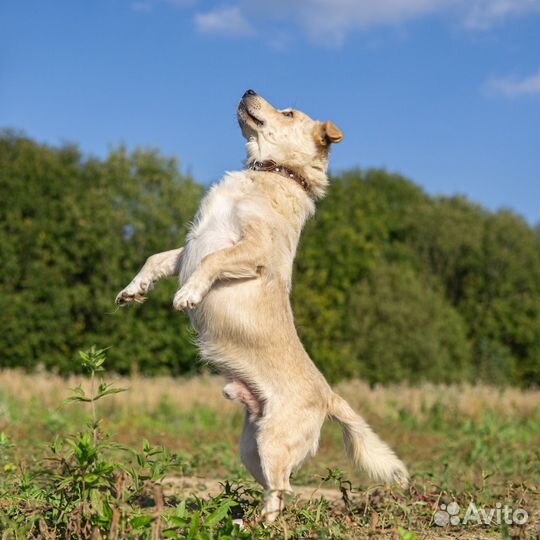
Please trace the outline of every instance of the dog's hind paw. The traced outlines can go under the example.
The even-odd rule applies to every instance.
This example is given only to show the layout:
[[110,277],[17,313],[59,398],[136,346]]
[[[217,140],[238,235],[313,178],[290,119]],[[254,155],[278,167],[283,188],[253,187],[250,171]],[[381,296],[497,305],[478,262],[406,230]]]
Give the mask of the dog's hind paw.
[[153,283],[140,278],[139,276],[136,276],[131,283],[116,296],[115,302],[117,305],[122,307],[134,303],[143,303],[146,299],[147,292],[150,292],[153,287]]

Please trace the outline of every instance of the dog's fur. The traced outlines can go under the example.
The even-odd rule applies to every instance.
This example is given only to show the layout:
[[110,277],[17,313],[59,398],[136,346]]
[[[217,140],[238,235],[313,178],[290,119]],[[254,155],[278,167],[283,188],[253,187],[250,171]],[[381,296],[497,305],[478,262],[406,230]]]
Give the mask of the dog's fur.
[[157,281],[163,277],[179,275],[182,286],[173,299],[174,308],[187,311],[198,333],[201,355],[231,380],[224,390],[225,397],[242,402],[247,409],[241,442],[242,462],[268,492],[263,511],[267,520],[273,520],[283,507],[283,492],[291,489],[289,479],[292,471],[317,450],[321,426],[327,416],[342,424],[347,452],[355,464],[361,466],[375,479],[407,485],[408,471],[394,453],[329,385],[306,353],[296,331],[289,299],[293,262],[301,231],[306,221],[315,212],[315,200],[323,196],[328,183],[326,175],[330,146],[343,138],[341,131],[331,122],[319,123],[298,110],[277,110],[254,92],[246,92],[238,107],[238,119],[247,143],[247,162],[271,160],[303,177],[307,182],[307,189],[281,174],[252,170],[229,173],[205,195],[184,247],[152,256],[130,284],[116,297],[119,305],[142,301]]

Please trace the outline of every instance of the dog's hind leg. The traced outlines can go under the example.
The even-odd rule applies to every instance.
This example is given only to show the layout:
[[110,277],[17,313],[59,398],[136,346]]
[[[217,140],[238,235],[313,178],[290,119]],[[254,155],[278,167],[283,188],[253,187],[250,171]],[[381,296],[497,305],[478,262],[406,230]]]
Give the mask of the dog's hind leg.
[[151,291],[156,283],[162,278],[178,276],[181,255],[184,247],[172,250],[155,254],[149,257],[141,269],[128,286],[123,289],[117,296],[115,301],[117,305],[124,306],[133,303],[141,303],[146,299],[146,295]]
[[294,464],[293,459],[289,450],[283,440],[279,439],[265,437],[264,435],[258,439],[258,444],[261,462],[261,466],[264,477],[264,486],[266,490],[265,499],[262,514],[265,521],[270,522],[274,521],[283,509],[285,503],[284,498],[286,492],[291,492],[290,477]]
[[264,487],[266,487],[266,482],[262,470],[258,447],[257,440],[257,426],[251,419],[251,415],[248,409],[246,411],[243,430],[240,443],[240,454],[242,462],[255,479],[258,482]]
[[303,408],[299,410],[291,403],[280,411],[275,417],[263,418],[257,438],[258,449],[267,492],[263,512],[264,519],[269,522],[274,521],[284,507],[286,493],[291,492],[290,475],[309,455],[314,455],[318,446],[320,431],[325,416],[318,411]]

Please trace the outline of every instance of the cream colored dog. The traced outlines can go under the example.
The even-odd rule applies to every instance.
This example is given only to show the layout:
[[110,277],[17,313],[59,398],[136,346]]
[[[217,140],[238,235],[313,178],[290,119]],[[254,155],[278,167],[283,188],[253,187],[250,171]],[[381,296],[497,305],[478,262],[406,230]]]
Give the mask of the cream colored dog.
[[408,479],[407,469],[394,453],[329,385],[306,353],[296,331],[289,298],[294,257],[302,228],[315,209],[315,201],[323,196],[328,183],[327,172],[330,145],[343,139],[341,131],[331,122],[319,123],[296,109],[277,110],[252,90],[248,90],[240,102],[237,113],[241,129],[247,141],[246,170],[229,173],[206,194],[187,238],[185,247],[151,256],[132,282],[116,298],[119,305],[142,301],[160,278],[179,275],[182,286],[172,301],[176,310],[187,310],[198,335],[201,354],[231,381],[224,389],[224,396],[245,404],[246,414],[240,448],[243,463],[267,492],[263,513],[266,520],[273,520],[283,507],[283,492],[291,490],[289,479],[292,471],[317,451],[321,427],[327,416],[337,420],[343,427],[345,445],[350,458],[376,479],[406,486]]

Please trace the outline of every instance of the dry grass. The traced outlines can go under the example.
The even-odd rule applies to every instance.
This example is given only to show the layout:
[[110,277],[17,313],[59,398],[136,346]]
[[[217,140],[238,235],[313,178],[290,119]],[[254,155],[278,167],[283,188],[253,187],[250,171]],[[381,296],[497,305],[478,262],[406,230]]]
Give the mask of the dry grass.
[[[137,376],[129,377],[120,377],[107,374],[107,381],[113,382],[115,386],[124,388],[128,391],[115,396],[115,407],[133,411],[137,409],[148,411],[155,410],[166,396],[172,405],[182,410],[188,409],[194,406],[203,404],[227,412],[232,410],[232,406],[223,399],[221,389],[224,383],[220,378],[209,376],[198,377],[189,379],[185,378],[159,377],[149,378]],[[65,378],[47,372],[33,374],[29,374],[19,370],[2,370],[0,374],[0,388],[22,402],[27,402],[37,399],[46,406],[56,406],[60,400],[70,395],[70,390],[80,385],[88,392],[90,386],[89,381],[86,377],[73,375]]]
[[[356,410],[391,419],[396,419],[405,412],[423,422],[435,406],[443,407],[447,414],[478,420],[488,411],[506,417],[529,417],[537,413],[540,407],[540,391],[511,388],[500,389],[483,385],[455,385],[451,386],[424,384],[414,387],[404,385],[378,386],[372,388],[358,380],[338,384],[334,389],[349,401]],[[138,376],[118,377],[107,375],[107,380],[130,391],[114,396],[114,409],[128,412],[138,410],[150,412],[156,410],[165,397],[170,406],[181,411],[189,410],[194,406],[203,405],[221,414],[228,415],[238,410],[237,406],[225,400],[221,394],[225,381],[217,376],[202,376],[190,378],[157,377],[151,378]],[[46,407],[56,407],[60,401],[70,394],[70,389],[80,385],[88,390],[89,380],[82,376],[72,376],[65,378],[49,373],[29,374],[19,370],[8,369],[0,371],[0,391],[23,403],[37,400]]]
[[473,386],[468,384],[447,386],[443,385],[425,384],[415,387],[405,385],[381,386],[372,389],[367,385],[359,381],[350,381],[337,386],[336,390],[346,398],[357,410],[362,410],[366,407],[382,416],[394,417],[400,411],[405,411],[419,420],[424,420],[436,404],[443,407],[449,412],[464,418],[478,419],[488,411],[505,416],[527,417],[538,412],[540,401],[540,390],[523,390],[515,388],[500,389],[484,385]]

